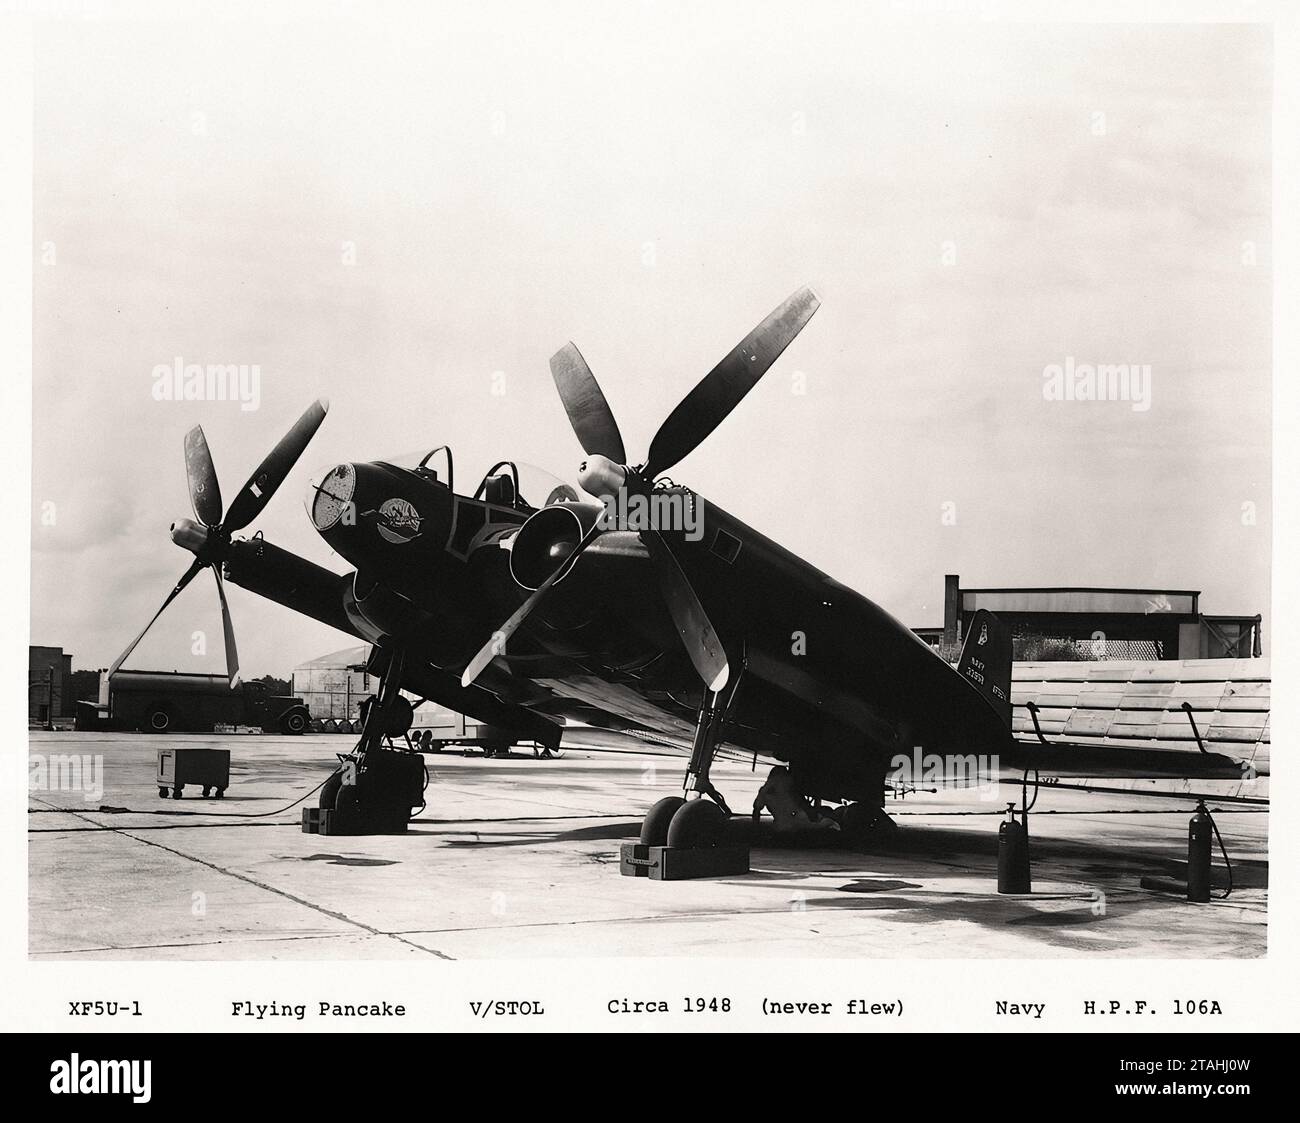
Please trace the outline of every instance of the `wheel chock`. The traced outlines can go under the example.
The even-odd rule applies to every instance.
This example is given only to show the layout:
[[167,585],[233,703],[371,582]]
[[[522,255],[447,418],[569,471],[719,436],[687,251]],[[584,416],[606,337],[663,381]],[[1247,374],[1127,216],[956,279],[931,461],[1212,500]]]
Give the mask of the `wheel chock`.
[[408,833],[408,822],[395,816],[383,818],[374,815],[368,816],[362,813],[341,814],[337,809],[303,808],[301,833],[342,836],[396,835]]
[[691,848],[646,845],[638,843],[623,843],[620,854],[620,873],[624,876],[649,878],[653,880],[669,881],[742,875],[750,873],[750,850],[748,846],[726,846]]
[[302,809],[302,833],[327,835],[332,833],[329,829],[332,810],[314,807]]

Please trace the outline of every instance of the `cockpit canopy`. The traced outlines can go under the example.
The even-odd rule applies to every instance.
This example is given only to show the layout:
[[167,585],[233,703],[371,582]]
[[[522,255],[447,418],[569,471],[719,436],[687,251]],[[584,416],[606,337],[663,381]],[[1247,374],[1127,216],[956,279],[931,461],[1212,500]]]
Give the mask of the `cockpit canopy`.
[[[563,501],[578,502],[581,497],[578,489],[542,468],[523,462],[503,460],[493,465],[482,477],[473,491],[458,491],[464,495],[494,505],[529,511]],[[453,454],[449,446],[440,446],[430,450],[384,458],[384,463],[414,471],[457,491]]]

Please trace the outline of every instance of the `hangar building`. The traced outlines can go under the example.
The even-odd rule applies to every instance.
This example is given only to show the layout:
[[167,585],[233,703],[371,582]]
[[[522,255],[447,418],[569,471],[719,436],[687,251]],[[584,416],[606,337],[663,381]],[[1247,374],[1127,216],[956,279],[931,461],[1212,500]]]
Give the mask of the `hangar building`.
[[52,728],[54,723],[62,719],[71,719],[75,712],[72,685],[72,656],[59,647],[29,645],[29,726]]
[[290,694],[301,697],[312,718],[318,720],[340,719],[347,721],[359,720],[359,704],[378,688],[378,678],[365,672],[365,664],[369,648],[363,645],[340,650],[300,664],[292,672]]
[[1155,589],[1073,587],[961,588],[958,574],[945,576],[944,627],[917,628],[917,633],[937,648],[959,650],[966,622],[980,609],[987,609],[1012,626],[1014,658],[1019,661],[1129,659],[1198,659],[1259,657],[1262,652],[1262,616],[1204,615],[1200,610],[1200,591]]

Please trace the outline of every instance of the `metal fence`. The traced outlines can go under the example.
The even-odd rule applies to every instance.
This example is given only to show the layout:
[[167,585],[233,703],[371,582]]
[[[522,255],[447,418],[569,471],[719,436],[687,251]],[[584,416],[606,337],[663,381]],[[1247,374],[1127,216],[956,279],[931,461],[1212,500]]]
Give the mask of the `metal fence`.
[[1160,660],[1168,657],[1165,644],[1161,640],[1112,638],[1101,634],[1086,638],[1047,635],[1038,631],[1012,626],[1012,656],[1014,661],[1028,662],[1073,661],[1084,662],[1118,660]]

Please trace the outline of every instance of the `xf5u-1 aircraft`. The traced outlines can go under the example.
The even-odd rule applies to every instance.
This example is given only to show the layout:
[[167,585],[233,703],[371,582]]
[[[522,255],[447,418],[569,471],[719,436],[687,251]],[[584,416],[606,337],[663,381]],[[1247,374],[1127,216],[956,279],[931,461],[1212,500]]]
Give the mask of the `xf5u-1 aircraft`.
[[236,538],[265,508],[326,416],[324,400],[312,404],[225,508],[206,438],[198,426],[184,439],[185,462],[194,517],[172,524],[171,538],[195,558],[156,614],[113,666],[122,664],[160,614],[203,568],[212,569],[221,606],[228,673],[236,680],[239,660],[222,578],[370,643],[380,685],[357,745],[319,794],[339,833],[400,831],[423,801],[423,761],[402,739],[412,720],[410,694],[554,747],[567,721],[660,738],[690,748],[682,794],[659,801],[643,820],[642,843],[708,847],[720,841],[731,811],[710,778],[710,765],[723,744],[774,762],[794,799],[834,805],[845,835],[862,838],[892,825],[882,811],[890,762],[902,749],[999,755],[1013,764],[1025,754],[1010,737],[1011,645],[1008,630],[987,612],[976,616],[955,669],[893,616],[693,491],[663,476],[717,429],[810,320],[820,302],[806,287],[777,307],[700,381],[662,423],[644,458],[633,464],[596,378],[572,342],[550,360],[554,382],[585,457],[577,467],[578,489],[504,460],[469,492],[457,492],[451,449],[436,448],[415,462],[340,463],[313,483],[307,502],[316,531],[356,570],[342,576],[272,544],[262,534]]

